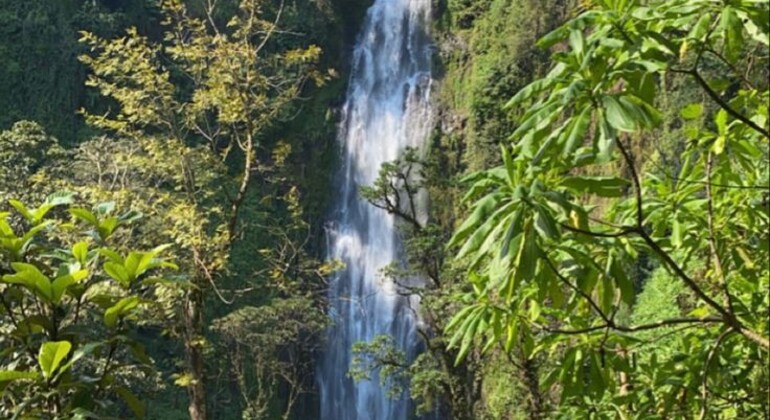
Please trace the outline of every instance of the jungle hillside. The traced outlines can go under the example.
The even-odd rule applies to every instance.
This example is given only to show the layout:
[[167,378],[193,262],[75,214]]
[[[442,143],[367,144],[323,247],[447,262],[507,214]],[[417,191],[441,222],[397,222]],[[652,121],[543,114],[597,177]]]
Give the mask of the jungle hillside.
[[[378,333],[348,346],[353,358],[338,366],[350,394],[376,383],[382,402],[407,406],[406,418],[380,418],[362,408],[344,419],[398,420],[631,419],[770,419],[770,1],[755,0],[0,0],[0,419],[321,420],[326,388],[320,366],[340,321],[330,300],[352,298],[331,293],[351,263],[329,256],[334,214],[345,199],[388,218],[399,255],[375,271],[373,283],[392,292],[415,318],[414,349],[402,348],[395,333]],[[356,110],[347,105],[357,71],[378,58],[362,55],[356,45],[387,43],[390,32],[364,32],[377,5],[430,10],[416,37],[427,44],[429,74],[419,81],[429,105],[425,139],[378,167],[376,181],[356,186],[354,199],[342,196],[339,186],[355,154],[341,141]],[[388,56],[395,68],[410,64]]]

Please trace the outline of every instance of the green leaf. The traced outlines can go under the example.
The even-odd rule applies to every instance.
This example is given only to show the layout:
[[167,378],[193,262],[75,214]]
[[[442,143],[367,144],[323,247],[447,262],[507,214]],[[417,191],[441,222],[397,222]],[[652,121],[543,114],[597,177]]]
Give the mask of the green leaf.
[[[749,14],[744,11],[737,11],[740,18],[744,23],[744,27],[752,39],[765,45],[766,46],[770,45],[770,39],[768,27],[767,13],[753,14]],[[764,15],[764,20],[761,16]]]
[[115,327],[119,318],[124,316],[137,307],[140,301],[139,297],[135,296],[130,296],[120,300],[114,305],[106,310],[104,314],[104,323],[110,328]]
[[102,346],[104,344],[99,342],[95,342],[93,343],[89,343],[80,347],[74,351],[73,355],[68,361],[68,362],[61,367],[57,376],[62,374],[68,370],[76,362],[86,356],[94,352],[94,350]]
[[660,113],[642,100],[631,95],[616,96],[614,95],[605,95],[602,100],[606,115],[607,122],[613,127],[618,130],[628,132],[633,132],[642,127],[652,128],[660,121]]
[[719,135],[723,136],[727,136],[728,126],[728,114],[724,109],[720,109],[717,113],[714,120],[716,126],[718,130]]
[[538,260],[539,250],[534,233],[530,226],[522,237],[522,242],[516,262],[516,270],[512,284],[508,291],[508,300],[513,299],[513,294],[524,281],[530,281],[534,280],[534,276]]
[[723,153],[724,152],[727,140],[727,136],[721,135],[716,138],[712,147],[712,151],[713,151],[715,155],[719,155]]
[[50,280],[34,265],[26,263],[12,263],[12,268],[17,272],[3,276],[3,281],[9,283],[18,284],[22,285],[40,297],[49,302],[53,301],[53,292]]
[[687,120],[695,120],[701,117],[703,113],[703,105],[700,103],[693,103],[684,107],[681,112],[682,117]]
[[118,217],[109,217],[101,221],[98,225],[98,232],[101,239],[105,240],[111,236],[120,223]]
[[72,251],[73,257],[82,265],[86,264],[88,253],[88,245],[86,241],[81,241],[72,246]]
[[128,274],[129,280],[132,280],[136,278],[138,274],[137,272],[141,259],[142,261],[143,254],[138,252],[130,252],[128,256],[127,256],[123,265],[127,274]]
[[743,46],[743,24],[741,20],[738,16],[735,9],[730,6],[725,6],[722,12],[720,21],[720,25],[724,32],[725,42],[726,43],[725,54],[726,58],[731,62],[736,62],[740,57]]
[[675,249],[679,249],[683,243],[683,232],[681,224],[678,220],[674,219],[672,223],[671,243]]
[[46,196],[45,203],[53,206],[68,205],[73,203],[75,194],[71,192],[67,191],[59,191]]
[[67,288],[72,285],[80,282],[88,276],[89,271],[86,269],[81,270],[58,277],[52,282],[52,301],[54,304],[58,304]]
[[478,225],[488,217],[494,210],[502,197],[500,194],[488,194],[474,204],[474,209],[472,213],[461,225],[450,240],[447,246],[450,248],[456,246],[466,239],[469,235],[475,231]]
[[98,227],[98,220],[95,214],[90,211],[86,209],[80,208],[72,208],[68,211],[75,217],[82,220],[95,227]]
[[585,40],[582,31],[574,30],[570,30],[569,40],[570,46],[577,55],[582,56],[585,48]]
[[563,155],[566,156],[572,154],[575,150],[582,142],[586,134],[586,132],[590,124],[593,108],[586,106],[583,110],[572,122],[572,124],[567,136],[566,142],[563,151]]
[[712,17],[710,13],[706,13],[701,16],[697,22],[690,31],[688,35],[688,38],[697,40],[702,41],[702,38],[707,34]]
[[133,210],[125,213],[120,216],[119,219],[120,224],[129,224],[137,220],[141,219],[144,215],[140,212],[134,211]]
[[17,380],[32,379],[37,379],[40,374],[36,372],[20,371],[11,370],[9,371],[0,371],[0,393],[12,382]]
[[458,252],[456,258],[461,259],[480,248],[490,234],[494,232],[500,232],[497,228],[501,219],[505,217],[512,212],[517,203],[512,201],[505,204],[497,210],[490,216],[484,219],[481,224],[466,241]]
[[631,184],[628,180],[617,177],[582,177],[569,177],[562,180],[561,185],[569,189],[582,193],[589,193],[604,197],[619,197],[624,195],[624,191]]
[[124,259],[116,252],[115,251],[108,248],[100,248],[98,251],[100,255],[106,257],[112,262],[121,265],[125,264],[124,263]]
[[534,207],[536,211],[535,226],[536,229],[541,236],[545,238],[556,239],[559,235],[559,231],[555,220],[552,215],[548,212],[544,206],[536,205]]
[[120,264],[111,261],[104,263],[103,267],[105,271],[109,276],[115,280],[121,285],[126,288],[130,287],[131,280],[129,274],[124,266]]
[[115,202],[109,201],[111,202],[105,202],[101,203],[94,207],[94,209],[95,213],[101,215],[105,215],[109,214],[113,212],[115,208]]
[[566,26],[562,26],[552,31],[539,39],[536,43],[537,47],[542,49],[546,49],[550,48],[560,42],[564,40],[569,34],[569,30]]
[[476,332],[483,318],[484,307],[478,307],[476,311],[469,317],[471,320],[470,324],[464,332],[463,337],[458,354],[455,361],[455,365],[457,365],[466,357],[472,346],[474,339],[476,336]]
[[8,201],[10,205],[16,209],[23,217],[29,221],[34,221],[34,216],[30,210],[22,203],[20,201],[12,199]]
[[43,373],[43,376],[50,379],[70,352],[72,346],[69,341],[58,341],[56,342],[47,342],[43,344],[38,355],[38,361]]
[[137,419],[144,419],[146,412],[144,404],[126,387],[120,386],[115,389],[116,392],[132,411]]
[[520,104],[529,99],[548,88],[552,83],[550,80],[542,79],[531,83],[520,90],[505,104],[504,109],[508,109]]

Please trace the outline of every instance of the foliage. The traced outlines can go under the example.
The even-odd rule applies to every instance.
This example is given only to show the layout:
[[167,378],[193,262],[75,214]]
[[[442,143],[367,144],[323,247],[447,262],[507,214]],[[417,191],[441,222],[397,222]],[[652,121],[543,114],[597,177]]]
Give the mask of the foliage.
[[84,85],[86,74],[85,68],[78,63],[77,56],[83,51],[77,40],[77,30],[88,30],[109,37],[118,29],[132,23],[144,28],[153,22],[153,12],[151,2],[140,0],[113,2],[105,0],[77,0],[53,2],[46,0],[33,0],[21,2],[12,0],[2,0],[0,4],[0,53],[4,59],[0,62],[0,109],[4,110],[0,116],[0,129],[8,129],[19,120],[33,120],[45,127],[47,131],[67,144],[75,144],[86,132],[82,119],[76,112],[79,107],[86,106],[103,109],[107,104],[88,94]]
[[176,267],[160,256],[166,246],[142,252],[112,245],[112,239],[141,215],[131,212],[114,216],[114,203],[102,203],[91,210],[73,205],[71,194],[54,194],[37,208],[30,208],[18,201],[9,201],[17,214],[3,213],[0,222],[0,270],[3,274],[0,289],[3,352],[0,358],[0,384],[3,404],[0,413],[5,417],[59,418],[73,416],[77,418],[99,418],[98,414],[131,414],[139,418],[144,416],[144,406],[133,392],[137,387],[130,382],[152,379],[154,368],[137,336],[139,327],[164,327],[152,314],[157,310],[155,300],[167,289],[180,287],[185,283],[158,276],[167,268]]
[[[298,405],[289,399],[313,386],[308,343],[319,338],[308,330],[287,338],[286,347],[304,348],[295,359],[302,382],[279,379],[269,370],[264,378],[247,377],[242,389],[230,380],[236,367],[250,369],[251,360],[233,356],[222,343],[230,341],[222,328],[207,330],[205,319],[218,319],[217,324],[225,329],[241,310],[255,310],[261,317],[239,331],[265,328],[274,311],[282,311],[286,302],[314,302],[302,316],[321,316],[322,286],[334,264],[321,264],[314,256],[322,242],[320,217],[325,213],[331,177],[317,175],[331,171],[336,162],[334,110],[345,88],[344,77],[324,86],[337,72],[316,70],[347,62],[348,46],[369,2],[297,0],[287,2],[222,0],[218,2],[190,1],[177,2],[89,0],[57,2],[33,1],[0,5],[3,61],[0,65],[1,128],[24,116],[43,123],[19,123],[2,134],[0,197],[38,201],[57,189],[73,190],[89,201],[115,201],[117,207],[133,207],[152,217],[110,238],[118,247],[153,247],[163,242],[176,244],[164,252],[180,263],[180,273],[198,286],[164,291],[157,298],[157,316],[168,321],[165,329],[149,328],[139,338],[162,371],[148,380],[124,381],[134,393],[142,394],[148,417],[179,418],[184,398],[177,389],[164,387],[172,379],[188,388],[204,383],[215,391],[207,395],[210,417],[240,416],[258,381],[275,383],[281,392],[271,388],[270,417]],[[196,378],[191,371],[204,372],[185,359],[191,353],[199,354],[198,365],[210,370]],[[265,360],[278,360],[277,351],[265,352]],[[244,345],[242,355],[259,351]],[[87,75],[96,89],[85,89]],[[120,39],[128,26],[137,26]],[[167,121],[151,116],[163,114]]]
[[[229,304],[216,282],[225,276],[231,248],[247,227],[240,222],[240,209],[251,204],[253,175],[260,172],[261,138],[275,121],[282,117],[307,81],[323,84],[324,77],[313,68],[321,52],[317,46],[294,48],[290,43],[282,45],[278,23],[284,11],[284,2],[274,9],[265,1],[245,0],[237,2],[227,2],[217,7],[215,2],[205,3],[201,10],[193,10],[180,1],[163,1],[161,7],[165,32],[161,42],[155,42],[131,27],[123,38],[108,40],[84,31],[81,41],[90,47],[92,54],[80,57],[93,71],[87,83],[120,105],[119,110],[102,116],[85,112],[87,122],[94,126],[137,141],[148,159],[146,168],[153,172],[152,161],[178,167],[171,175],[170,184],[154,184],[171,200],[175,230],[169,233],[189,256],[191,276],[197,287],[188,293],[183,327],[187,364],[186,379],[177,383],[186,385],[191,395],[190,417],[206,418],[205,363],[206,341],[204,337],[206,296],[211,292],[224,303]],[[220,180],[217,186],[199,188],[200,176],[210,174]],[[220,173],[217,160],[225,164],[228,170]],[[200,165],[193,162],[206,159],[210,162]],[[170,157],[181,152],[183,160]]]
[[[417,149],[407,148],[396,160],[382,164],[376,181],[370,186],[360,187],[359,194],[372,205],[394,215],[404,243],[403,261],[395,262],[382,271],[399,286],[399,294],[420,296],[420,314],[424,323],[418,327],[418,333],[423,340],[424,349],[417,357],[408,358],[405,353],[396,349],[389,336],[379,336],[368,342],[354,343],[354,354],[349,373],[355,380],[379,380],[392,398],[403,398],[405,389],[409,388],[409,396],[415,401],[417,414],[434,413],[453,418],[473,418],[475,405],[480,397],[480,382],[475,376],[482,368],[473,360],[465,360],[458,366],[452,365],[457,353],[454,349],[447,349],[444,328],[454,303],[448,299],[458,282],[458,271],[445,261],[447,253],[444,246],[450,235],[446,220],[435,216],[450,199],[445,193],[452,183],[446,179],[438,162],[433,157],[423,158]],[[427,204],[428,192],[443,198],[432,198],[429,210]],[[374,374],[379,379],[370,379]]]
[[[269,304],[257,307],[248,306],[240,308],[214,322],[212,328],[223,335],[232,365],[232,372],[245,400],[244,419],[278,418],[277,411],[284,420],[290,418],[297,400],[304,394],[312,390],[312,382],[308,382],[304,373],[311,370],[312,358],[307,356],[317,350],[321,341],[318,337],[327,327],[327,318],[311,299],[296,298],[274,299]],[[271,407],[282,384],[286,384],[286,395],[281,396],[286,405],[278,409]]]
[[[17,121],[10,130],[0,132],[0,196],[7,200],[22,191],[30,192],[36,182],[40,182],[40,174],[45,171],[46,167],[58,164],[66,155],[65,150],[59,145],[58,140],[46,133],[41,126],[36,123],[28,121]],[[44,197],[33,197],[38,200]]]
[[[571,417],[589,411],[601,416],[706,416],[711,409],[725,416],[746,417],[766,412],[768,336],[768,163],[767,80],[749,63],[766,58],[769,25],[766,4],[754,2],[715,3],[697,0],[639,2],[610,0],[592,3],[583,13],[539,41],[543,48],[565,43],[567,49],[554,53],[552,72],[517,92],[508,108],[523,109],[510,143],[502,146],[503,166],[468,176],[471,186],[464,200],[472,203],[472,212],[457,229],[449,246],[460,246],[457,258],[466,262],[471,290],[461,298],[466,305],[452,320],[452,346],[458,347],[460,360],[476,345],[487,351],[502,344],[507,352],[517,348],[528,358],[544,355],[553,362],[541,385],[558,393],[562,411]],[[659,111],[659,82],[674,72],[692,78],[708,100],[705,105],[696,101],[681,110],[684,121],[703,120],[704,124],[691,124],[681,167],[674,177],[660,172],[642,172],[631,145],[656,133],[663,117]],[[649,256],[685,285],[695,304],[685,315],[637,325],[622,315],[636,300],[636,280],[628,274],[641,256]],[[652,357],[638,364],[642,343],[659,338],[674,327],[680,328],[674,356],[662,360]],[[641,331],[655,336],[645,341],[638,336]]]
[[[500,106],[501,98],[509,97],[546,70],[548,55],[535,47],[535,40],[561,22],[574,1],[510,0],[479,1],[475,0],[449,0],[442,18],[438,24],[440,59],[436,71],[441,84],[439,104],[448,115],[443,117],[442,127],[444,147],[459,153],[459,172],[466,170],[477,171],[499,163],[497,145],[513,128],[513,117]],[[443,156],[449,151],[442,151]]]

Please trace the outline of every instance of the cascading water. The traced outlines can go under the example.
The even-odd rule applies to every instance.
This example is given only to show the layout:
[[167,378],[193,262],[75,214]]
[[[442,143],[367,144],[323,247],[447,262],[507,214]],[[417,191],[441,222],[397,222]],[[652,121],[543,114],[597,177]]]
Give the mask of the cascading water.
[[417,319],[413,309],[417,301],[399,294],[395,283],[381,275],[380,270],[399,259],[399,246],[394,217],[366,203],[357,194],[357,186],[370,185],[375,181],[382,163],[395,160],[406,147],[420,148],[431,127],[431,111],[429,105],[431,47],[428,32],[431,0],[377,0],[370,9],[354,52],[352,73],[340,133],[345,152],[335,217],[328,230],[329,257],[344,262],[345,266],[330,283],[330,315],[335,323],[328,333],[328,341],[318,372],[322,420],[393,420],[408,419],[411,409],[408,395],[392,400],[376,376],[357,383],[347,376],[352,356],[352,345],[357,342],[368,342],[382,334],[392,337],[398,349],[406,353],[408,358],[414,357],[420,346],[416,333]]

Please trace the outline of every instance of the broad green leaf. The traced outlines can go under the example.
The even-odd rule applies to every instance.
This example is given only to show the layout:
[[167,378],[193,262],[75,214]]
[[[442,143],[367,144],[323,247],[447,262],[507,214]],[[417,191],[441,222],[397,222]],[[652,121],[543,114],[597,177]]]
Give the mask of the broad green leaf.
[[503,108],[508,109],[525,101],[533,97],[548,88],[552,83],[552,82],[546,79],[542,79],[535,82],[531,83],[523,88],[512,97]]
[[477,311],[479,307],[478,305],[469,305],[467,311],[464,311],[462,317],[456,317],[459,319],[455,323],[456,327],[457,326],[452,337],[447,345],[447,348],[455,348],[465,336],[466,332],[468,328],[474,320],[474,316]]
[[766,46],[770,45],[770,38],[768,28],[767,21],[760,18],[756,18],[757,14],[749,14],[744,11],[741,10],[737,11],[740,19],[744,22],[744,27],[752,39],[765,45]]
[[33,221],[34,217],[33,213],[20,201],[12,199],[8,201],[10,205],[16,209],[23,217],[29,221]]
[[539,39],[536,44],[539,48],[544,49],[550,48],[560,42],[564,40],[570,33],[568,27],[562,26],[549,33]]
[[711,17],[712,17],[710,13],[704,13],[699,19],[689,32],[688,37],[695,40],[702,41],[704,36],[707,34],[711,21]]
[[718,134],[722,136],[727,136],[728,126],[727,122],[728,120],[728,114],[724,109],[720,109],[717,113],[714,120],[716,126],[718,130]]
[[471,321],[463,333],[463,337],[460,346],[458,354],[455,361],[455,365],[457,365],[463,360],[470,350],[473,342],[476,335],[477,329],[483,318],[483,307],[479,307],[469,317]]
[[586,106],[578,116],[574,118],[567,136],[563,151],[563,155],[566,156],[571,155],[575,150],[583,141],[590,123],[593,109],[592,107]]
[[681,112],[682,117],[687,120],[693,120],[697,119],[701,117],[703,113],[703,105],[699,103],[693,103],[684,107]]
[[12,234],[4,242],[4,247],[6,248],[11,252],[12,260],[17,261],[22,260],[36,235],[46,228],[51,224],[51,221],[43,221],[30,229],[21,237],[16,237]]
[[86,356],[91,354],[95,350],[104,344],[99,342],[95,342],[93,343],[89,343],[80,347],[74,351],[72,356],[59,370],[57,376],[62,374],[72,367],[76,362]]
[[119,318],[123,317],[137,307],[140,301],[139,297],[135,296],[130,296],[120,300],[114,305],[106,310],[104,314],[104,323],[110,328],[115,327]]
[[672,223],[672,227],[671,242],[675,249],[677,249],[681,247],[683,243],[683,232],[681,224],[677,219],[674,219]]
[[120,223],[118,217],[108,217],[101,221],[98,225],[98,233],[101,239],[105,240],[111,236]]
[[612,127],[618,130],[628,132],[633,132],[639,128],[644,127],[650,128],[655,126],[661,118],[659,112],[640,99],[629,95],[618,96],[612,95],[605,95],[603,98],[603,104],[606,114],[606,120]]
[[116,206],[115,202],[111,201],[109,202],[105,202],[101,203],[94,207],[94,212],[97,214],[101,215],[105,215],[109,214],[113,212]]
[[712,147],[712,151],[713,151],[715,155],[719,155],[723,153],[724,152],[727,141],[727,137],[723,135],[716,137],[716,139]]
[[12,268],[17,272],[3,276],[3,281],[9,283],[19,284],[24,286],[38,296],[49,302],[53,301],[53,292],[50,280],[34,265],[26,263],[12,263]]
[[8,370],[0,370],[0,392],[2,392],[10,383],[18,380],[31,379],[33,380],[38,378],[39,373],[35,372],[24,371]]
[[596,135],[596,148],[598,152],[596,163],[605,163],[610,161],[616,144],[616,138],[617,134],[614,129],[609,123],[606,118],[602,118],[599,123],[598,135]]
[[80,282],[88,276],[89,272],[86,268],[57,278],[52,283],[52,301],[54,304],[58,304],[67,288],[72,285]]
[[136,211],[131,210],[123,214],[119,217],[119,222],[122,224],[129,224],[144,217],[143,213]]
[[109,276],[115,280],[121,285],[126,288],[130,287],[131,280],[130,276],[125,267],[121,264],[110,261],[111,262],[105,262],[103,267],[105,271]]
[[128,274],[129,280],[133,280],[138,276],[137,270],[139,266],[140,262],[145,254],[133,251],[127,256],[123,265],[127,274]]
[[577,55],[582,56],[585,48],[585,40],[582,31],[576,30],[570,30],[569,40],[570,46]]
[[499,221],[506,216],[508,212],[512,211],[516,204],[515,202],[508,202],[500,208],[496,210],[494,214],[484,220],[481,224],[465,242],[457,254],[456,258],[461,259],[480,248],[488,236],[497,226]]
[[68,205],[73,203],[75,194],[71,192],[67,191],[60,191],[51,194],[46,197],[45,203],[53,206]]
[[47,342],[42,345],[38,357],[38,361],[43,373],[43,376],[50,379],[70,352],[72,346],[69,341],[58,341],[56,342]]
[[116,392],[131,410],[137,419],[144,419],[146,412],[145,405],[126,387],[121,386],[116,388]]
[[116,252],[115,251],[108,248],[100,248],[98,251],[100,255],[102,255],[106,257],[112,262],[121,265],[125,264],[124,263],[124,259]]
[[474,209],[471,215],[466,218],[450,240],[447,246],[450,248],[456,246],[466,239],[470,234],[474,232],[479,224],[486,220],[488,216],[492,214],[502,198],[503,198],[503,195],[499,193],[492,193],[494,194],[489,194],[475,203],[473,207]]
[[535,228],[541,236],[545,238],[554,239],[559,236],[559,231],[555,220],[553,217],[544,206],[537,204],[534,207],[536,212],[535,223]]
[[625,179],[617,177],[569,177],[562,180],[561,185],[576,192],[585,193],[589,193],[604,197],[618,197],[623,196],[626,188],[630,186],[630,182]]
[[723,30],[726,44],[725,55],[729,61],[734,62],[739,59],[743,46],[743,24],[741,20],[738,16],[735,9],[730,6],[726,6],[722,12],[720,20],[720,25]]
[[68,211],[75,217],[82,220],[95,227],[98,227],[98,220],[95,214],[90,211],[86,209],[80,208],[72,208]]
[[81,241],[72,246],[72,251],[73,257],[82,265],[86,264],[88,253],[88,245],[86,241]]

